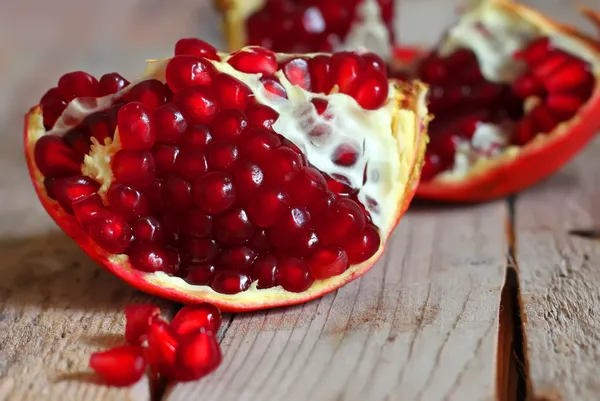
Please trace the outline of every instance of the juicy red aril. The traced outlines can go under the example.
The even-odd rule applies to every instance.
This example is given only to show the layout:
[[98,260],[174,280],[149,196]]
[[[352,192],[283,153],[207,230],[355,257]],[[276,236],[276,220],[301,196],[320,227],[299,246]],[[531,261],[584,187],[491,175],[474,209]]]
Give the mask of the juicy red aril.
[[186,272],[185,280],[191,284],[202,285],[210,285],[216,272],[216,267],[212,264],[190,264],[185,266]]
[[367,225],[362,233],[348,240],[344,246],[345,249],[348,256],[349,262],[352,265],[364,262],[374,255],[380,247],[381,239],[377,229],[372,225]]
[[98,183],[87,177],[78,175],[62,179],[55,182],[54,187],[54,197],[64,210],[68,213],[73,214],[72,203],[86,196],[96,193],[100,187]]
[[258,165],[247,162],[245,163],[238,163],[233,171],[233,181],[236,188],[236,199],[238,203],[244,203],[254,195],[258,189],[262,187],[264,180],[264,175],[262,170]]
[[85,155],[89,152],[91,143],[90,139],[82,130],[74,129],[69,131],[65,134],[64,139],[65,143],[71,148],[76,156],[78,161],[83,162]]
[[102,76],[99,81],[99,96],[104,96],[116,93],[128,85],[129,85],[129,81],[128,81],[119,74],[115,72],[109,73]]
[[90,115],[83,121],[82,127],[84,131],[88,133],[89,136],[97,139],[100,144],[104,144],[106,138],[113,138],[117,122],[116,120],[112,121],[107,112],[98,112]]
[[341,198],[333,207],[326,212],[323,220],[319,222],[317,229],[318,234],[323,243],[330,244],[338,244],[340,245],[354,233],[363,231],[366,223],[365,216],[357,203],[350,199],[346,198]]
[[148,242],[136,241],[131,246],[128,253],[131,265],[136,269],[141,271],[150,273],[160,271],[170,274],[174,274],[177,270],[180,262],[178,254],[176,250],[168,247],[164,247],[153,242]]
[[187,335],[201,329],[209,330],[216,334],[221,325],[221,312],[214,305],[206,303],[201,303],[199,304],[185,306],[179,310],[172,320],[170,325],[172,330],[178,335]]
[[125,306],[125,314],[126,320],[125,337],[128,343],[132,345],[141,345],[145,339],[150,326],[155,319],[159,317],[160,313],[160,309],[154,305],[150,304],[133,304]]
[[278,67],[275,55],[274,53],[266,49],[257,47],[248,47],[232,54],[230,58],[227,61],[229,64],[239,71],[246,73],[260,73],[264,75],[272,75],[276,72]]
[[230,245],[239,245],[244,243],[252,237],[255,229],[254,225],[250,222],[246,212],[244,209],[239,208],[221,215],[216,219],[215,226],[215,234],[216,238],[221,244]]
[[136,189],[143,189],[150,185],[154,179],[155,175],[155,167],[152,155],[149,151],[141,150],[123,150],[118,151],[114,156],[112,160],[112,168],[116,182],[124,184]]
[[218,271],[213,279],[211,286],[214,290],[220,293],[225,294],[236,294],[245,291],[249,288],[251,283],[251,279],[245,274],[229,271],[224,270],[222,271]]
[[364,68],[364,61],[353,53],[349,52],[340,52],[334,54],[331,59],[331,76],[332,82],[338,86],[341,93],[350,93],[351,90],[356,80],[362,72]]
[[146,356],[152,372],[155,376],[159,375],[168,378],[172,378],[172,372],[175,366],[175,359],[176,351],[179,345],[176,336],[170,326],[164,321],[156,318],[151,324],[147,333],[147,340],[148,346],[146,350]]
[[210,85],[212,78],[216,73],[215,67],[205,58],[192,55],[179,55],[174,57],[168,62],[165,73],[167,83],[170,89],[175,93],[185,88],[198,85]]
[[256,163],[263,162],[267,156],[268,152],[280,146],[281,142],[280,138],[274,133],[262,128],[255,128],[253,129],[249,129],[240,140],[240,144],[239,146],[242,156]]
[[286,290],[292,292],[302,292],[307,290],[313,284],[314,279],[306,262],[301,259],[289,256],[281,256],[278,261],[278,265],[277,282]]
[[182,90],[175,94],[173,100],[179,107],[182,114],[188,123],[193,124],[206,124],[211,122],[215,116],[218,110],[218,108],[214,94],[208,86],[194,86]]
[[189,150],[184,148],[177,156],[174,166],[174,171],[187,180],[192,180],[198,177],[203,173],[207,171],[207,161],[205,156],[193,150]]
[[206,174],[194,181],[193,188],[193,199],[195,204],[203,210],[208,213],[214,214],[222,212],[230,208],[234,204],[236,196],[231,177],[226,173],[214,171]]
[[296,85],[306,90],[311,90],[311,77],[309,71],[309,64],[307,60],[303,58],[296,58],[288,61],[284,64],[282,69],[287,79],[294,85]]
[[262,289],[274,287],[276,285],[277,273],[277,257],[271,254],[267,254],[257,258],[252,265],[250,269],[250,275],[253,281],[258,281],[257,288]]
[[48,129],[54,126],[55,123],[67,107],[67,103],[60,98],[50,97],[46,99],[39,102],[43,112],[43,118],[44,126]]
[[312,274],[315,279],[325,279],[342,274],[349,267],[349,260],[346,252],[343,248],[337,247],[339,248],[321,248],[311,255],[307,263]]
[[152,147],[155,139],[155,134],[151,118],[148,111],[142,103],[138,102],[132,102],[122,106],[118,113],[118,120],[117,125],[119,132],[121,142],[123,149],[148,149]]
[[328,94],[333,85],[330,74],[331,57],[320,55],[310,59],[309,64],[309,70],[311,77],[312,91],[316,93],[323,93]]
[[214,260],[220,251],[220,248],[216,241],[208,239],[202,239],[185,237],[180,240],[181,259],[187,263],[196,263],[201,264],[211,262]]
[[251,105],[246,109],[246,113],[248,122],[248,126],[252,128],[265,128],[271,130],[272,126],[278,118],[279,114],[269,106],[263,105],[257,103]]
[[372,70],[368,70],[356,78],[349,88],[347,93],[355,99],[361,107],[367,110],[374,110],[380,108],[386,101],[389,91],[389,84],[386,77],[378,71]]
[[287,99],[287,94],[284,88],[277,78],[273,77],[261,77],[260,80],[270,99],[273,100],[277,100],[277,98],[282,98]]
[[356,148],[348,144],[344,144],[346,145],[342,145],[335,150],[333,156],[333,160],[336,164],[347,167],[354,165],[358,159],[358,152]]
[[142,348],[136,346],[127,345],[116,347],[107,351],[93,353],[90,359],[90,366],[95,372],[101,376],[107,384],[115,386],[128,386],[133,384],[140,380],[146,368],[146,362]]
[[136,101],[142,103],[151,113],[166,102],[168,94],[164,84],[160,81],[156,79],[150,79],[141,82],[133,86],[126,95],[129,101]]
[[544,83],[547,91],[551,93],[560,92],[564,92],[576,89],[587,84],[593,83],[593,76],[581,62],[577,61],[573,61],[566,63],[562,66],[550,76],[547,79]]
[[288,195],[284,192],[271,188],[269,188],[259,192],[248,204],[248,214],[253,223],[259,227],[266,228],[274,224],[288,209],[291,203]]
[[253,249],[245,246],[240,246],[224,250],[223,250],[219,256],[217,263],[220,268],[235,271],[246,273],[257,255]]
[[62,98],[67,102],[79,97],[95,97],[99,96],[99,85],[98,80],[91,75],[82,71],[75,71],[64,75],[59,79],[57,87]]
[[197,209],[190,209],[183,216],[180,226],[180,230],[183,235],[200,238],[207,237],[211,235],[213,224],[213,217]]
[[156,142],[170,144],[176,144],[180,139],[188,127],[187,123],[178,107],[173,103],[168,103],[162,106],[161,106],[156,109],[153,116],[154,128],[156,138]]
[[224,171],[229,170],[233,167],[239,156],[239,149],[233,142],[226,140],[222,140],[220,141],[214,141],[207,145],[206,154],[208,167],[211,169]]
[[238,79],[224,73],[219,73],[214,76],[212,83],[211,88],[215,95],[218,104],[224,109],[245,109],[249,102],[249,99],[252,93],[251,89],[245,84]]
[[124,185],[116,184],[117,185],[112,185],[107,194],[108,202],[111,210],[125,218],[128,221],[144,215],[148,212],[148,206],[145,196],[138,191],[130,187]]
[[142,191],[147,199],[149,207],[151,213],[161,213],[164,209],[164,203],[162,199],[162,186],[163,182],[161,178],[156,178],[147,188]]
[[523,50],[518,52],[515,54],[516,58],[525,60],[529,65],[532,65],[543,59],[552,49],[549,37],[538,38],[527,47]]
[[325,195],[327,188],[327,183],[322,174],[317,170],[311,167],[304,167],[294,178],[290,183],[288,188],[292,203],[296,206],[308,206],[314,202],[319,198]]
[[584,101],[578,97],[573,95],[567,94],[562,94],[549,94],[546,100],[546,105],[551,112],[560,118],[564,119],[568,119],[574,116],[584,103]]
[[514,93],[518,96],[523,99],[534,96],[542,96],[545,92],[543,84],[531,75],[525,74],[518,78],[513,82],[512,89]]
[[101,214],[91,220],[86,227],[88,233],[99,246],[108,252],[118,254],[125,253],[131,244],[133,237],[131,228],[124,218],[114,213],[109,213],[105,214]]
[[206,42],[202,40],[195,38],[182,38],[176,42],[174,53],[176,55],[193,55],[207,58],[213,60],[219,61],[220,57],[218,56],[217,51],[213,46]]
[[182,211],[187,209],[192,205],[191,184],[183,178],[178,176],[169,176],[164,179],[162,187],[162,195],[164,204],[166,209],[172,211]]
[[248,123],[245,114],[241,111],[234,109],[221,111],[211,125],[211,130],[212,134],[215,139],[228,139],[230,140],[238,138],[247,127]]
[[74,214],[80,224],[85,227],[91,221],[95,218],[101,215],[110,213],[109,210],[105,207],[101,198],[98,194],[90,194],[92,195],[85,196],[72,202],[71,206]]
[[152,154],[155,166],[156,173],[160,175],[165,175],[173,172],[175,168],[175,162],[179,154],[179,148],[175,146],[156,144],[152,150]]
[[164,241],[164,229],[161,222],[157,218],[150,216],[141,217],[133,221],[131,224],[134,236],[137,240],[145,242],[158,242],[160,243]]
[[271,242],[276,248],[283,249],[289,248],[299,241],[303,236],[307,234],[310,229],[310,215],[306,209],[307,208],[294,207],[284,213],[282,217],[273,225],[268,230],[268,235]]
[[531,111],[527,117],[531,119],[538,130],[538,132],[549,132],[553,129],[558,125],[559,121],[550,111],[545,105],[538,105]]
[[68,177],[79,173],[81,169],[80,164],[72,149],[68,147],[64,140],[58,136],[46,135],[39,139],[36,143],[34,153],[35,163],[42,174],[46,177]]
[[290,181],[301,169],[303,164],[300,156],[290,148],[286,147],[281,147],[272,151],[269,155],[269,159],[265,162],[267,166],[267,172],[266,176],[268,181],[274,185],[282,184]]
[[362,55],[362,57],[366,62],[367,67],[378,71],[385,76],[387,73],[387,67],[383,59],[376,54],[371,52]]
[[176,352],[174,373],[177,380],[184,381],[189,381],[198,379],[213,371],[221,363],[222,357],[219,345],[212,331],[201,329],[182,337]]
[[436,175],[444,170],[444,166],[442,163],[440,156],[432,152],[427,152],[425,155],[424,162],[421,173],[421,180],[426,181],[433,179]]

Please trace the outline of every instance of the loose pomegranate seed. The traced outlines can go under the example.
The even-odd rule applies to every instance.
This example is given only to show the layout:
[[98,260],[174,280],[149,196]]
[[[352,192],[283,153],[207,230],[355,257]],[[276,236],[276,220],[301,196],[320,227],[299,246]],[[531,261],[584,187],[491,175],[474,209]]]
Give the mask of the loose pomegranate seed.
[[346,271],[349,265],[349,259],[346,252],[343,248],[337,247],[339,248],[322,248],[313,253],[309,260],[307,261],[310,271],[315,279],[326,279],[341,274]]
[[216,267],[212,264],[205,264],[195,265],[197,264],[186,265],[187,273],[185,277],[186,281],[192,284],[201,285],[211,285],[213,279],[216,272]]
[[102,76],[99,81],[99,96],[104,96],[116,93],[128,85],[129,85],[129,81],[128,81],[119,74],[115,72],[109,73]]
[[112,213],[108,213],[99,215],[90,221],[86,228],[88,233],[99,246],[108,252],[118,254],[125,253],[129,247],[133,239],[132,231],[130,225],[119,215]]
[[176,93],[182,89],[199,85],[210,85],[213,77],[216,73],[214,66],[206,59],[202,57],[191,55],[177,55],[171,59],[167,65],[165,74],[167,83],[172,91]]
[[179,310],[172,320],[170,325],[172,330],[179,336],[190,334],[201,329],[209,330],[215,333],[220,329],[222,317],[221,318],[221,313],[214,305],[206,303],[201,303],[194,305],[189,305],[185,306]]
[[146,368],[146,363],[142,348],[135,346],[127,345],[125,346],[120,346],[104,352],[97,352],[93,354],[90,359],[90,367],[105,380],[106,383],[113,386],[128,386],[133,384],[140,380]]
[[166,248],[153,242],[146,242],[136,241],[131,246],[128,252],[131,265],[138,270],[150,273],[160,271],[170,274],[174,274],[177,270],[179,266],[179,256],[176,250],[171,248]]
[[129,101],[135,102],[136,101],[141,103],[151,112],[153,112],[167,101],[167,91],[164,84],[160,81],[156,79],[151,79],[140,82],[131,88],[127,95]]
[[148,206],[145,196],[138,191],[125,185],[115,184],[117,185],[112,185],[107,194],[108,202],[111,210],[123,217],[128,221],[132,220],[148,213]]
[[233,77],[223,73],[219,73],[214,76],[211,88],[215,96],[218,103],[222,109],[245,109],[248,105],[250,97],[252,93],[251,89],[245,84],[239,80]]
[[258,281],[257,287],[260,289],[264,289],[273,287],[277,285],[276,281],[277,279],[277,257],[271,254],[267,254],[256,259],[252,265],[250,271],[250,275],[253,281]]
[[160,309],[154,305],[150,304],[132,304],[125,307],[126,326],[125,331],[125,336],[128,343],[132,345],[141,345],[145,339],[151,324],[160,314]]
[[39,139],[36,143],[34,153],[35,163],[42,174],[46,177],[68,177],[79,173],[81,168],[76,156],[72,150],[70,149],[62,138],[55,136],[47,135]]
[[73,214],[72,203],[82,198],[97,192],[99,188],[99,184],[88,177],[79,175],[57,180],[54,184],[54,197],[64,210],[68,213]]
[[119,150],[112,159],[112,168],[116,182],[124,184],[136,189],[144,189],[152,183],[155,177],[155,167],[153,158],[151,152],[143,150]]
[[301,259],[289,256],[284,256],[279,258],[278,263],[277,282],[286,290],[292,292],[302,292],[307,290],[313,284],[314,279],[306,262]]
[[220,293],[225,294],[236,294],[245,291],[249,288],[251,283],[251,279],[247,275],[235,272],[222,270],[224,271],[218,271],[213,279],[211,286],[214,290]]
[[247,73],[260,73],[264,75],[273,75],[277,70],[277,61],[274,53],[266,49],[258,47],[247,47],[237,52],[233,53],[227,62],[239,71]]
[[155,136],[156,134],[156,142],[170,144],[177,144],[187,128],[187,123],[178,107],[173,103],[168,103],[157,108],[154,113],[153,117]]
[[348,256],[349,263],[352,265],[364,262],[373,256],[378,250],[380,246],[381,240],[380,236],[376,228],[372,225],[367,225],[362,234],[354,237],[347,241],[344,247]]
[[176,352],[175,361],[175,375],[176,379],[183,381],[198,379],[215,370],[221,362],[222,357],[218,342],[212,332],[204,329],[199,330],[182,337]]
[[155,242],[162,243],[165,238],[164,229],[162,224],[157,218],[150,216],[141,217],[133,221],[131,224],[134,236],[138,240],[144,242]]
[[208,173],[194,181],[193,188],[193,199],[195,204],[207,213],[215,214],[220,213],[230,208],[235,202],[235,198],[236,194],[231,177],[225,173],[216,171]]
[[75,71],[64,75],[60,78],[57,87],[62,99],[68,102],[79,97],[97,97],[100,93],[98,80],[91,75],[82,71]]
[[147,337],[148,347],[146,351],[146,357],[153,373],[156,376],[160,375],[167,378],[172,378],[172,373],[176,363],[175,360],[176,353],[179,343],[176,338],[175,334],[169,325],[165,322],[159,319],[155,319],[151,324],[148,330]]
[[213,221],[213,217],[197,209],[191,209],[186,212],[181,221],[180,228],[182,234],[193,237],[201,238],[208,237],[212,233]]
[[206,42],[196,38],[183,38],[178,40],[175,46],[174,55],[193,55],[213,60],[219,61],[220,57],[218,56],[217,51],[213,46]]
[[218,110],[218,107],[213,92],[207,86],[194,86],[182,90],[175,94],[173,100],[179,107],[185,119],[192,124],[206,124],[211,122],[215,116]]

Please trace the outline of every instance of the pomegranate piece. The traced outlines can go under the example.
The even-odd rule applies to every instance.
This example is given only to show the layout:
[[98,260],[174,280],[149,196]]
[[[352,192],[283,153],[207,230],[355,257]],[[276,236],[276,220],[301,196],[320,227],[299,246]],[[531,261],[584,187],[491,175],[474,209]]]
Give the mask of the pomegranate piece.
[[89,363],[92,369],[103,378],[106,384],[114,386],[128,386],[133,384],[140,380],[146,368],[146,361],[144,357],[143,350],[137,346],[127,345],[114,348],[108,351],[93,353]]
[[172,330],[178,335],[181,336],[190,334],[201,329],[213,331],[212,332],[216,334],[221,325],[221,312],[214,305],[206,303],[191,305],[185,306],[179,310],[172,320],[170,325]]
[[152,373],[156,376],[162,376],[168,378],[172,378],[172,372],[175,367],[175,358],[177,349],[179,345],[179,339],[168,324],[164,320],[155,319],[150,325],[147,331],[147,344],[146,357],[151,368]]
[[145,339],[151,324],[160,314],[160,309],[154,305],[150,304],[132,304],[125,307],[126,326],[125,331],[125,337],[128,343],[132,345],[141,345]]
[[175,356],[175,363],[174,378],[179,381],[187,381],[196,380],[206,375],[216,369],[221,362],[222,357],[219,345],[212,331],[201,328],[182,337]]

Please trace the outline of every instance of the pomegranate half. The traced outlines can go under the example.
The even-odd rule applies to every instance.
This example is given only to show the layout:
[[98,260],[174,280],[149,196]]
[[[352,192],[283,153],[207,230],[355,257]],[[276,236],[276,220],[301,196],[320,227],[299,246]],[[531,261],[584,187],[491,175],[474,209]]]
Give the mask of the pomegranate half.
[[[391,75],[398,77],[419,78],[430,85],[429,108],[434,117],[429,129],[431,141],[427,150],[420,184],[415,196],[439,201],[483,201],[512,194],[536,183],[556,171],[585,146],[600,128],[600,44],[574,29],[551,20],[538,12],[508,0],[490,0],[481,2],[464,13],[456,25],[451,28],[432,52],[417,55],[413,61],[406,64],[414,49],[398,50],[398,63],[405,66]],[[594,14],[588,10],[587,14],[592,19]]]
[[58,225],[99,264],[140,290],[185,303],[209,302],[227,311],[253,310],[305,302],[330,292],[367,272],[380,256],[389,236],[411,200],[419,178],[430,119],[425,104],[427,89],[424,84],[388,81],[383,65],[373,62],[372,54],[345,52],[305,56],[277,54],[260,47],[247,47],[231,54],[218,53],[212,46],[197,39],[182,39],[176,45],[174,58],[150,62],[142,78],[130,84],[117,73],[106,74],[99,80],[81,71],[64,74],[25,118],[25,151],[31,177],[41,202]]
[[395,0],[217,0],[213,0],[223,16],[223,27],[229,50],[233,51],[247,45],[263,46],[278,52],[295,53],[305,53],[325,51],[356,50],[364,47],[377,54],[386,61],[391,59],[394,39],[393,25],[394,21]]

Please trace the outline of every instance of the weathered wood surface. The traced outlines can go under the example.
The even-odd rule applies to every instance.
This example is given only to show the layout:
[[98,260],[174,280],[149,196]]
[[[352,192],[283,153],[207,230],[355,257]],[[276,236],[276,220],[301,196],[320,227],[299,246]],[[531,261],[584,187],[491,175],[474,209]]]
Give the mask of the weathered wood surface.
[[531,387],[534,395],[538,397],[546,396],[548,400],[597,400],[600,396],[600,297],[600,241],[588,240],[568,235],[570,229],[600,227],[600,181],[598,177],[600,170],[600,140],[596,140],[584,153],[560,173],[543,184],[528,191],[518,199],[516,206],[517,260],[520,271],[522,296],[526,318],[525,325]]

